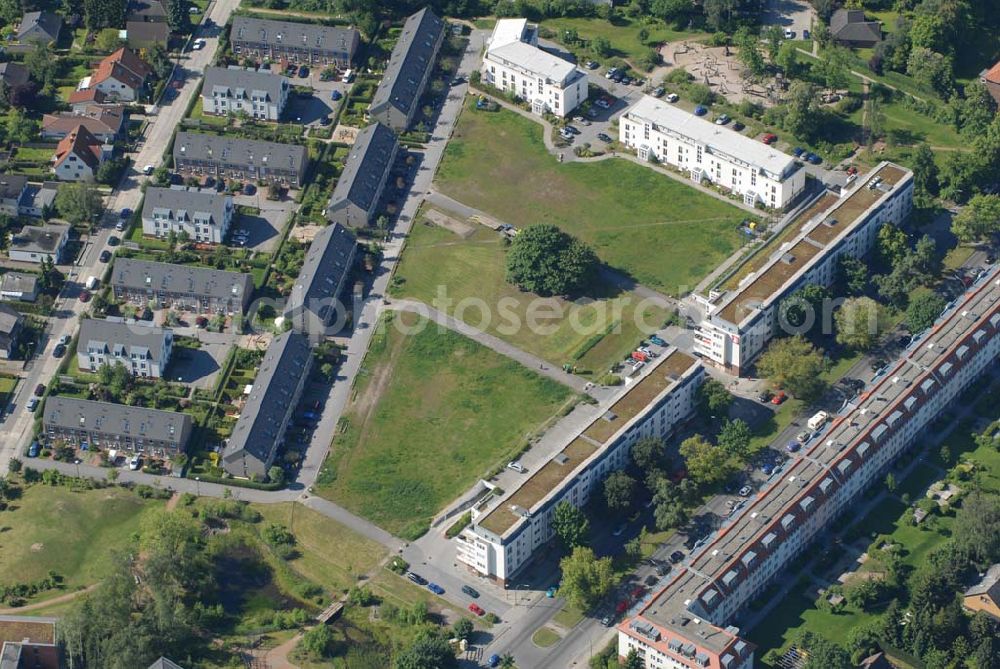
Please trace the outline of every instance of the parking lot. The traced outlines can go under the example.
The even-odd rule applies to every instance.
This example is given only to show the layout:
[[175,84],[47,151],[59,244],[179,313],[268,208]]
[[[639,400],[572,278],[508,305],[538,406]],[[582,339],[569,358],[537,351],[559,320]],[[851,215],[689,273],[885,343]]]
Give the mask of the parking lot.
[[[301,78],[296,75],[290,77],[292,84],[296,86],[310,86],[313,90],[313,95],[306,95],[290,94],[284,114],[285,122],[294,122],[306,125],[320,125],[322,120],[328,117],[332,119],[336,111],[343,102],[351,85],[342,81],[322,81],[320,78],[321,68],[313,68],[307,77]],[[336,101],[331,98],[333,91],[337,91],[340,96]]]
[[[282,229],[287,222],[294,206],[294,200],[288,194],[280,201],[268,200],[262,189],[258,189],[253,195],[235,195],[234,200],[236,205],[256,208],[260,211],[257,215],[237,214],[232,223],[229,243],[262,252],[272,252],[276,246]],[[233,238],[241,236],[240,232],[245,233],[246,243],[240,244]]]

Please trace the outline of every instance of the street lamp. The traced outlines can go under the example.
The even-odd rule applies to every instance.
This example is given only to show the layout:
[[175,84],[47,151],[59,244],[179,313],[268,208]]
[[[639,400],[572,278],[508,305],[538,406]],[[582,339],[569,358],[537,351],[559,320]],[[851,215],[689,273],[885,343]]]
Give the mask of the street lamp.
[[200,498],[200,477],[195,477],[197,488],[197,493]]

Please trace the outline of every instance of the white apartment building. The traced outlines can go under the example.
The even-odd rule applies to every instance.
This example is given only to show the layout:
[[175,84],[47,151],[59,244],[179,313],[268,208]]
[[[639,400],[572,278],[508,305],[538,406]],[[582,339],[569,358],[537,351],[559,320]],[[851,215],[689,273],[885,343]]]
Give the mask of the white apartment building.
[[721,525],[675,572],[664,578],[654,595],[618,626],[620,656],[636,648],[648,669],[751,668],[753,647],[739,638],[739,629],[726,626],[753,599],[842,512],[858,499],[866,487],[879,479],[895,459],[977,378],[995,363],[1000,350],[1000,270],[981,277],[965,295],[951,303],[928,332],[918,337],[866,390],[832,419],[821,438],[772,476],[744,509]]
[[640,439],[651,436],[666,437],[694,411],[697,391],[704,377],[704,368],[697,360],[674,348],[653,360],[645,374],[634,379],[602,413],[572,438],[562,451],[528,477],[521,486],[498,500],[493,496],[472,509],[473,521],[456,539],[457,559],[476,573],[505,584],[529,562],[537,549],[554,537],[551,521],[554,508],[564,500],[581,508],[609,473],[627,466],[632,445]]
[[171,232],[178,234],[185,232],[193,242],[212,244],[222,243],[230,227],[235,211],[233,197],[227,194],[218,193],[211,189],[199,189],[191,187],[175,186],[170,188],[150,187],[146,190],[141,217],[144,234],[165,239]]
[[912,172],[892,163],[884,162],[839,195],[828,193],[788,225],[799,226],[797,233],[774,251],[763,266],[743,279],[737,289],[698,300],[707,308],[706,317],[698,324],[695,334],[695,351],[706,359],[736,375],[741,374],[760,353],[779,328],[779,304],[787,297],[808,284],[830,285],[834,281],[840,257],[845,255],[860,258],[868,254],[876,241],[879,228],[886,223],[899,223],[907,217],[912,209],[913,187]]
[[782,209],[796,198],[805,188],[806,172],[794,158],[768,145],[744,135],[727,126],[717,125],[665,101],[649,96],[644,96],[621,116],[619,123],[619,139],[626,146],[636,151],[640,159],[658,161],[687,172],[692,180],[699,183],[706,180],[741,196],[747,205],[761,204],[772,209]]
[[122,364],[129,373],[135,376],[150,378],[162,378],[172,356],[173,338],[172,330],[153,326],[142,322],[127,322],[116,320],[82,319],[77,346],[77,362],[81,370],[95,372],[105,365]]
[[235,67],[210,67],[205,70],[204,81],[201,95],[205,114],[225,116],[242,112],[255,119],[278,121],[286,105],[291,87],[289,80],[284,76],[266,71],[260,71]]
[[487,44],[481,72],[483,82],[501,90],[513,93],[531,104],[532,112],[539,115],[548,112],[560,117],[565,117],[588,98],[588,76],[573,64],[542,49],[537,46],[537,26],[529,25],[526,19],[499,19]]

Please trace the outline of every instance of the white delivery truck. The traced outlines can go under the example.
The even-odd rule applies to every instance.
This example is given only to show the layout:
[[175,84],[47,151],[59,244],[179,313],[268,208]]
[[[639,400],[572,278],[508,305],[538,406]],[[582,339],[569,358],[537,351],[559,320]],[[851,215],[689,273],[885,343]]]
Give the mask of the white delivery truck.
[[807,425],[810,430],[816,430],[823,426],[827,421],[829,417],[828,413],[825,411],[820,411],[808,420]]

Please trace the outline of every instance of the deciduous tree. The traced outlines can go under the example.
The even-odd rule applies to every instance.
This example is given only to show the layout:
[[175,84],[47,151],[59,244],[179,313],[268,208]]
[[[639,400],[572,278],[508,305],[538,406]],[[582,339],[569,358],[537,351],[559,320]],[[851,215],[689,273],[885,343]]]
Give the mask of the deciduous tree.
[[786,389],[799,398],[809,401],[819,396],[826,386],[820,375],[825,369],[825,363],[821,352],[801,336],[774,339],[757,363],[758,372],[776,387]]
[[836,339],[838,343],[859,351],[869,351],[874,347],[885,328],[887,317],[883,307],[869,297],[854,297],[847,299],[834,314],[836,326]]
[[570,550],[585,543],[589,532],[589,522],[584,512],[566,500],[556,505],[553,514],[553,530],[565,549]]
[[577,292],[586,286],[597,267],[597,256],[590,247],[552,225],[543,224],[526,227],[515,237],[507,256],[507,281],[516,285],[521,289],[543,295],[562,295]]
[[716,446],[707,441],[700,435],[695,435],[685,440],[680,447],[680,453],[685,460],[688,473],[696,482],[702,485],[710,485],[724,481],[739,468],[739,462],[723,449]]
[[615,582],[611,558],[607,557],[598,559],[591,548],[577,546],[571,554],[560,561],[562,578],[560,591],[573,605],[582,610],[588,610],[614,587]]
[[954,218],[952,222],[952,231],[962,242],[979,242],[1000,233],[1000,195],[976,195],[971,198],[968,203]]
[[630,476],[623,471],[615,471],[608,476],[604,482],[604,495],[606,503],[609,509],[613,511],[624,511],[630,508],[634,500],[636,489],[636,481]]
[[907,327],[911,333],[917,334],[930,327],[941,313],[946,303],[943,297],[932,291],[918,293],[910,301],[906,313],[906,319]]

